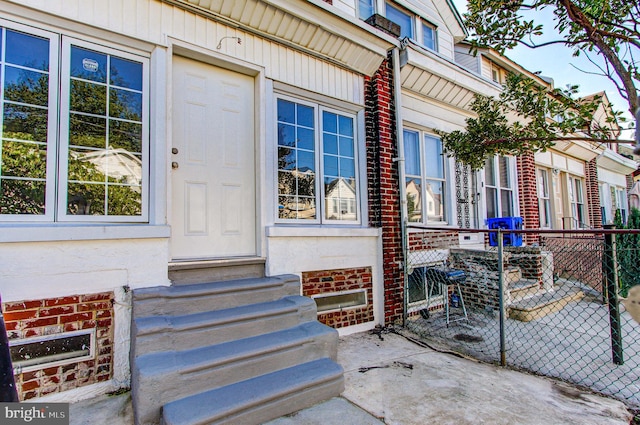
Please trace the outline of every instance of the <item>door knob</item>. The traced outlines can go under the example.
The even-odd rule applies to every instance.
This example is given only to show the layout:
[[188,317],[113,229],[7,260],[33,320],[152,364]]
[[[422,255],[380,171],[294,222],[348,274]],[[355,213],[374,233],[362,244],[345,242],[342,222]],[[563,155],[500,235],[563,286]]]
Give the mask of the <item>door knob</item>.
[[172,151],[172,154],[178,154],[179,150],[178,149],[174,147],[171,151]]
[[172,170],[173,169],[178,169],[179,167],[179,166],[178,162],[175,162],[175,161],[171,163]]

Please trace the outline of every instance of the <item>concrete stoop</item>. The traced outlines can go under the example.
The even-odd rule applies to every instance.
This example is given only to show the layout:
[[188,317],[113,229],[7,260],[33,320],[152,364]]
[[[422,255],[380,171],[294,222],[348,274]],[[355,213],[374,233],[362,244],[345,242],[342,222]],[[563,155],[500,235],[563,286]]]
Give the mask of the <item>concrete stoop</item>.
[[312,300],[299,296],[300,284],[298,276],[287,275],[277,277],[244,279],[229,281],[134,290],[131,359],[134,418],[137,425],[160,424],[215,424],[229,423],[258,424],[312,405],[340,394],[344,387],[342,368],[336,363],[338,338],[337,331],[317,322],[316,307]]
[[581,300],[584,296],[583,291],[578,288],[566,288],[558,287],[555,291],[542,293],[522,299],[510,305],[508,309],[508,317],[512,319],[527,322],[545,317],[545,316],[562,310],[568,303]]

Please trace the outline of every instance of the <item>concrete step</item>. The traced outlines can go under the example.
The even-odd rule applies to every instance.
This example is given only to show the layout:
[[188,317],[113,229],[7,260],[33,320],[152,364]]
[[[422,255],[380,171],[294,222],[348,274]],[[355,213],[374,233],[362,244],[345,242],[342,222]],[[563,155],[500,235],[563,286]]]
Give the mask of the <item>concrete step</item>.
[[529,279],[520,279],[517,281],[508,284],[509,298],[509,302],[514,303],[540,294],[540,286],[537,280]]
[[183,351],[159,352],[136,357],[132,367],[132,391],[136,394],[145,393],[144,397],[134,397],[134,408],[137,424],[153,424],[159,422],[160,407],[169,402],[210,390],[230,385],[299,364],[313,361],[324,357],[337,358],[337,331],[317,322],[308,322],[296,326],[267,334],[227,342],[215,345]]
[[508,317],[512,319],[527,322],[541,318],[549,314],[557,312],[561,310],[569,303],[574,301],[578,301],[584,297],[584,293],[578,288],[571,287],[559,289],[555,291],[537,295],[519,301],[509,306]]
[[278,300],[220,310],[176,316],[151,316],[134,319],[132,326],[132,351],[134,356],[140,356],[154,352],[182,350],[186,347],[193,348],[227,342],[236,339],[246,338],[271,332],[275,329],[289,328],[305,322],[315,321],[317,317],[315,301],[301,296],[289,296]]
[[259,257],[243,257],[241,258],[230,258],[210,260],[182,261],[176,261],[169,263],[168,272],[168,277],[174,285],[231,280],[250,278],[261,278],[265,276],[265,258]]
[[314,361],[277,371],[222,388],[212,390],[165,404],[162,411],[162,425],[228,424],[241,424],[246,425],[259,424],[292,412],[292,406],[302,409],[339,395],[344,390],[343,371],[338,364],[326,357]]
[[282,297],[292,295],[300,295],[300,281],[297,275],[282,275],[273,277],[241,279],[226,281],[163,287],[140,288],[133,291],[133,319],[148,316],[182,315],[228,308],[276,300]]

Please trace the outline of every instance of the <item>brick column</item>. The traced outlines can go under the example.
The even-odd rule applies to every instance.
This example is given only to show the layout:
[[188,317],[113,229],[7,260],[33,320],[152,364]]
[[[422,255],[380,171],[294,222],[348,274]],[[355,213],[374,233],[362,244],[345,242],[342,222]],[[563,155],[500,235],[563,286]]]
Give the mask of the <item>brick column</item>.
[[585,169],[586,199],[589,217],[589,225],[594,228],[602,228],[602,219],[597,170],[597,159],[595,158],[590,161],[585,163]]
[[384,291],[384,324],[401,323],[403,314],[404,281],[402,263],[402,242],[400,208],[398,163],[392,160],[397,156],[396,141],[395,105],[393,95],[393,74],[391,58],[389,56],[372,77],[365,77],[365,99],[366,105],[365,114],[369,216],[369,226],[382,228]]
[[[540,225],[537,190],[536,171],[534,154],[530,152],[517,157],[518,187],[519,194],[520,214],[523,219],[523,228],[528,229],[538,229]],[[527,244],[539,243],[539,235],[535,234],[523,234],[523,241]]]

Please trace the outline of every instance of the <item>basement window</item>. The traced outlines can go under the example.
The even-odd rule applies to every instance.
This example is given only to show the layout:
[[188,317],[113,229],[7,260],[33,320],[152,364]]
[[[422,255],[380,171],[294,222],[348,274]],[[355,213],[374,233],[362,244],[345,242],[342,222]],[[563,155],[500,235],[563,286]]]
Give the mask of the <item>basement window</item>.
[[78,331],[10,341],[10,351],[13,367],[20,372],[25,372],[31,370],[40,369],[44,366],[48,367],[71,363],[79,361],[93,358],[95,343],[95,330]]
[[324,313],[337,311],[341,311],[345,309],[353,309],[367,306],[367,292],[365,288],[361,290],[340,292],[336,293],[320,294],[313,296],[312,297],[316,303],[318,313]]

